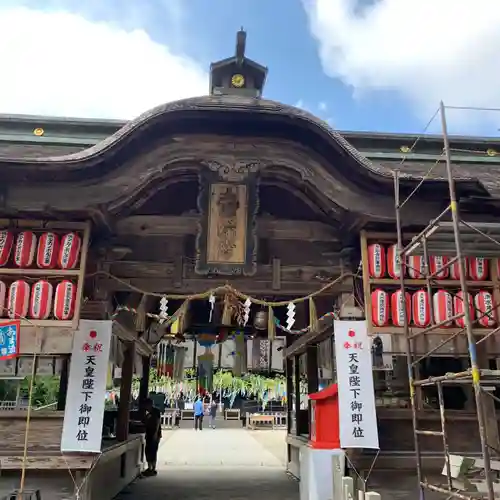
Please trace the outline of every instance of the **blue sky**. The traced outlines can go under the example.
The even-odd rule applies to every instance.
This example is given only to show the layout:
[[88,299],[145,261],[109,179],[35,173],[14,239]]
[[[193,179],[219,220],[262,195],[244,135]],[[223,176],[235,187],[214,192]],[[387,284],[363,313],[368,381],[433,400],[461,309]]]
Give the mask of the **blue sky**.
[[[48,98],[42,103],[31,95],[28,105],[20,96],[20,112],[40,110],[47,114],[96,114],[117,118],[128,103],[109,105],[110,96],[117,100],[117,84],[135,94],[137,105],[130,113],[137,113],[142,105],[161,104],[157,100],[187,96],[200,93],[210,62],[230,56],[234,50],[236,31],[242,26],[247,30],[247,56],[270,68],[264,97],[303,107],[326,120],[337,129],[419,133],[442,100],[453,105],[500,107],[500,72],[490,62],[500,48],[500,8],[498,0],[460,0],[459,4],[448,0],[326,0],[67,0],[1,0],[0,23],[3,11],[24,7],[26,11],[17,11],[11,22],[31,12],[44,16],[41,23],[33,16],[31,31],[38,30],[42,47],[48,32],[54,33],[50,52],[67,50],[57,56],[80,71],[82,63],[91,68],[94,60],[103,79],[110,82],[107,91],[95,85],[95,78],[88,82],[81,106],[77,107],[74,93],[66,95],[68,85],[60,89],[61,79],[51,81],[54,73],[46,75]],[[500,113],[450,112],[452,131],[495,135],[500,127]],[[94,27],[104,25],[109,29],[97,48],[92,49]],[[166,66],[172,57],[188,59],[189,72],[181,74],[180,65]],[[131,55],[128,75],[123,68],[127,63],[122,44],[132,54],[137,47],[136,60]],[[55,15],[61,13],[71,16],[76,28],[64,31],[70,23]],[[105,57],[122,58],[108,71]],[[490,8],[489,12],[477,14],[476,3]],[[28,48],[19,58],[32,57],[33,48]],[[140,89],[151,96],[150,101],[139,98]],[[162,95],[161,85],[176,88]],[[165,47],[169,54],[158,55],[158,46]],[[140,32],[148,39],[137,42],[136,32]],[[438,131],[438,123],[433,123],[429,131]],[[189,79],[193,90],[184,89]],[[20,82],[12,80],[14,91]],[[75,64],[75,53],[81,65]],[[155,82],[147,81],[148,73]],[[85,55],[86,43],[90,54]]]

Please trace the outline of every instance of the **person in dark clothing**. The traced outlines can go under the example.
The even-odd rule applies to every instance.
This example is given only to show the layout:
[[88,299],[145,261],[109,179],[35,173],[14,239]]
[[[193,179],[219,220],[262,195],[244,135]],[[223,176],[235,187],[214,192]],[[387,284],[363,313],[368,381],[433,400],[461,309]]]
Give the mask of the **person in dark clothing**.
[[215,429],[215,425],[217,410],[217,402],[215,398],[212,398],[209,408],[209,426],[210,428]]
[[157,475],[156,465],[157,461],[157,455],[160,442],[162,436],[161,425],[161,413],[159,409],[155,408],[151,399],[146,399],[144,408],[146,412],[145,421],[145,455],[148,466],[147,470],[142,474],[145,476],[150,476]]
[[181,413],[185,408],[185,401],[183,392],[180,392],[176,402],[175,424],[176,427],[180,427]]

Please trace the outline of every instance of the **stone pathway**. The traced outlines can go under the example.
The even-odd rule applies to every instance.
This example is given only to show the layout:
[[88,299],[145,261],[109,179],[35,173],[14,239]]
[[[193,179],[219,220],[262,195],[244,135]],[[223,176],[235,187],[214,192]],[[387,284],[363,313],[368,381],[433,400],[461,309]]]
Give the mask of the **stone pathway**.
[[[275,451],[277,445],[263,446],[262,439],[254,439],[251,432],[241,429],[205,429],[201,432],[189,429],[181,429],[165,434],[159,452],[157,477],[138,480],[118,496],[116,500],[157,500],[176,500],[180,498],[187,500],[299,500],[298,483],[287,475],[281,454]],[[272,436],[275,442],[278,436]]]

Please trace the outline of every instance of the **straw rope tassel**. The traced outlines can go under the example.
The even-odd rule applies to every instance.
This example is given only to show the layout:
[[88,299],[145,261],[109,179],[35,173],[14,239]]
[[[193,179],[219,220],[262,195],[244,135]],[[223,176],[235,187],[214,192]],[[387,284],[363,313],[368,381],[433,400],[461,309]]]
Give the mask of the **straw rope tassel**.
[[274,314],[273,308],[270,305],[268,308],[268,339],[272,341],[276,338],[276,330]]
[[318,330],[318,320],[316,306],[312,297],[310,297],[309,300],[309,317],[310,331],[314,331],[317,332]]
[[232,309],[229,298],[228,294],[226,294],[224,298],[224,304],[222,318],[222,325],[227,326],[231,326],[232,322]]
[[177,317],[178,329],[178,333],[183,335],[186,324],[186,319],[189,303],[189,299],[185,300],[180,309]]

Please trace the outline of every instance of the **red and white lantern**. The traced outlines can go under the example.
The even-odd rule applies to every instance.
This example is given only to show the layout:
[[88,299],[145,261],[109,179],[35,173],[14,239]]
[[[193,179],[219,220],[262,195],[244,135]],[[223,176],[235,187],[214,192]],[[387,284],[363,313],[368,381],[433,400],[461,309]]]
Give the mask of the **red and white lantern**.
[[391,295],[391,317],[393,325],[399,327],[403,327],[405,323],[405,319],[404,315],[406,306],[406,317],[409,324],[411,321],[411,298],[409,293],[405,291],[405,299],[403,302],[403,295],[400,289]]
[[388,273],[391,278],[396,279],[400,278],[401,272],[405,273],[405,265],[402,266],[400,257],[398,253],[398,248],[396,244],[394,244],[387,248],[387,269]]
[[[452,295],[448,291],[444,290],[438,290],[433,296],[433,307],[434,319],[435,323],[440,323],[450,319],[453,315],[453,304]],[[451,326],[451,323],[447,322],[442,324],[442,327],[447,327]]]
[[56,267],[58,255],[59,243],[59,239],[56,234],[51,232],[46,233],[42,234],[39,240],[37,254],[37,259],[36,263],[38,268],[47,269],[51,269]]
[[69,233],[64,235],[61,241],[59,252],[58,261],[58,266],[63,269],[74,269],[78,263],[81,245],[81,238],[75,233]]
[[415,279],[421,279],[424,277],[425,269],[425,261],[423,257],[424,256],[414,255],[409,256],[407,261],[408,263],[408,273],[410,278]]
[[368,256],[369,276],[373,278],[383,278],[386,273],[386,254],[385,249],[381,244],[376,243],[368,246]]
[[[459,261],[455,261],[449,268],[449,275],[450,279],[455,280],[460,280],[460,266]],[[466,257],[464,257],[464,268],[466,276],[466,279],[468,279],[469,263],[469,259]]]
[[374,326],[380,327],[387,326],[389,322],[389,300],[387,292],[380,289],[377,289],[372,292],[371,296],[372,308],[372,321]]
[[430,273],[437,279],[444,279],[448,278],[449,274],[448,268],[444,268],[448,262],[448,258],[444,256],[430,256],[429,260],[430,262]]
[[47,319],[50,315],[52,307],[53,292],[53,288],[52,284],[45,280],[40,280],[33,285],[31,291],[29,314],[30,318],[41,320]]
[[484,258],[469,258],[469,271],[470,279],[474,281],[485,281],[488,277],[489,266],[488,265],[488,260]]
[[[464,292],[460,291],[453,297],[454,315],[463,314],[465,311],[465,302],[463,294]],[[474,317],[474,310],[472,298],[470,294],[467,294],[467,300],[469,311],[469,316],[472,320]],[[463,328],[465,327],[465,317],[455,319],[455,323],[458,327]]]
[[0,281],[0,317],[3,316],[5,307],[6,306],[7,292],[7,288],[6,284],[2,281]]
[[3,267],[7,265],[11,252],[13,246],[14,238],[13,232],[8,231],[4,230],[0,232],[0,266]]
[[59,320],[63,320],[63,321],[72,319],[75,310],[76,292],[76,285],[66,279],[57,285],[54,298],[54,317]]
[[480,326],[488,328],[495,326],[497,316],[494,307],[493,297],[491,293],[487,291],[482,290],[477,293],[474,298],[474,304],[476,311],[476,318]]
[[37,237],[33,232],[29,231],[20,232],[17,238],[14,255],[14,261],[15,265],[21,268],[27,268],[31,266],[33,262],[35,254],[37,243]]
[[423,290],[418,290],[413,294],[412,299],[412,316],[413,324],[417,327],[425,327],[429,326],[431,320],[430,309],[430,302],[429,297],[427,291]]
[[19,280],[14,282],[10,285],[7,304],[8,309],[7,314],[10,319],[24,319],[27,315],[29,306],[30,288],[29,284],[25,281]]

